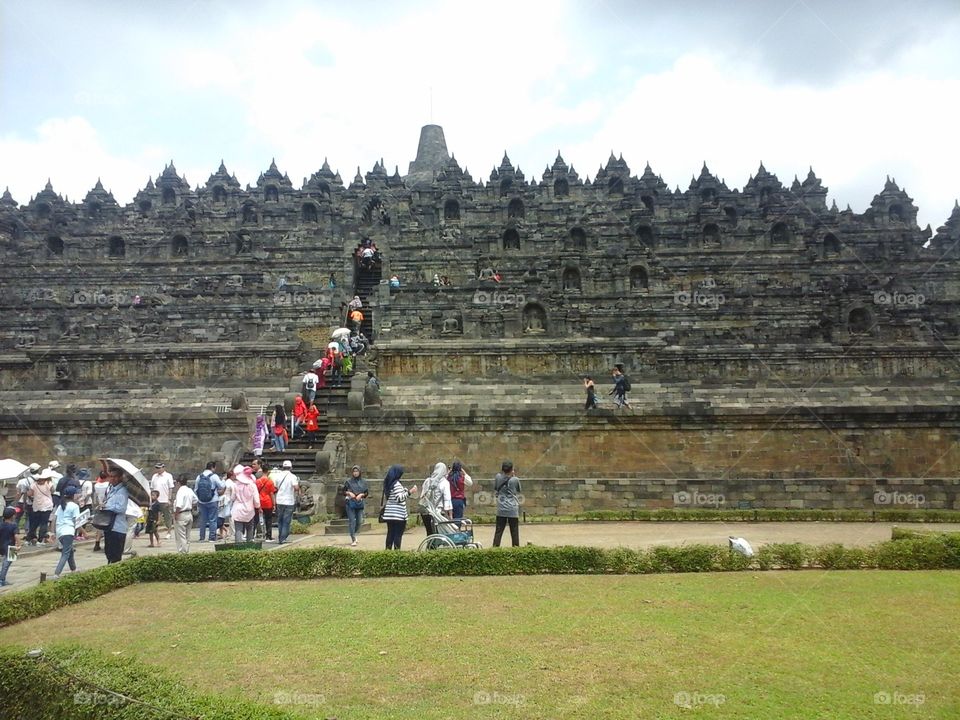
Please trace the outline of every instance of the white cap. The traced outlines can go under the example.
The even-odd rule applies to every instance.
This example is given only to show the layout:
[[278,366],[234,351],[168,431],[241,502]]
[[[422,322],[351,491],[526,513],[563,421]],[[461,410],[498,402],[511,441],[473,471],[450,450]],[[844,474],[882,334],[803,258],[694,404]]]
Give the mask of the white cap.
[[40,471],[41,467],[38,463],[34,462],[29,465],[28,468],[31,472],[35,473]]
[[292,462],[289,460],[284,460],[282,464],[282,468],[285,469],[292,469]]
[[48,467],[51,469],[55,469],[59,467],[60,463],[56,460],[52,460],[48,463]]

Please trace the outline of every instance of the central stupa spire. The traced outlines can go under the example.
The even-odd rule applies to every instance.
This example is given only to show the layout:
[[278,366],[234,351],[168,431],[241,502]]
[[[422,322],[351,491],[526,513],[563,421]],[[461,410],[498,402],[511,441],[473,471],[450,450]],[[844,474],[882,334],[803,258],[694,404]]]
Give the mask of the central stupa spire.
[[412,186],[420,182],[431,183],[439,170],[444,167],[449,160],[449,156],[442,127],[438,125],[431,124],[423,126],[421,130],[416,159],[410,163],[408,173],[404,180],[408,187]]

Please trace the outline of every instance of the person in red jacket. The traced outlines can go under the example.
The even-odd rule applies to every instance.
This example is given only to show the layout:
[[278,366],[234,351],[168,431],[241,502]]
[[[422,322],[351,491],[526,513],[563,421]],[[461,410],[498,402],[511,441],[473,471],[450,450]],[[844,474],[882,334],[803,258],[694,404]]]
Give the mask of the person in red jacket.
[[258,522],[262,519],[262,523],[264,530],[265,541],[273,541],[272,530],[274,503],[273,497],[276,490],[274,483],[268,474],[264,473],[256,479],[256,485],[260,498],[260,506]]
[[293,435],[294,439],[303,433],[303,428],[305,421],[307,411],[307,407],[301,395],[297,394],[293,405],[292,412],[294,420]]
[[316,441],[316,434],[319,430],[319,425],[318,421],[320,416],[320,411],[312,401],[306,411],[305,420],[305,427],[307,438],[311,449]]

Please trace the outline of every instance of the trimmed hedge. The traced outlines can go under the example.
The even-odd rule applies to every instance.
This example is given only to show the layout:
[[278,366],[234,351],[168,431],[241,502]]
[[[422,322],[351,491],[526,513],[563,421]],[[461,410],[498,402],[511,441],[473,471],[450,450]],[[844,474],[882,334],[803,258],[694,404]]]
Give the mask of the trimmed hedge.
[[46,720],[50,718],[68,718],[72,720],[169,720],[173,718],[204,718],[230,720],[290,720],[294,716],[280,709],[236,698],[208,694],[190,689],[161,670],[129,659],[111,657],[89,649],[68,645],[45,650],[40,658],[28,658],[22,651],[6,648],[0,651],[0,685],[3,689],[3,716],[20,720]]
[[947,536],[960,537],[960,532],[955,532],[926,529],[921,529],[894,527],[891,532],[891,539],[895,541],[900,540],[907,539],[928,538],[934,536]]
[[9,594],[0,599],[0,626],[5,626],[48,613],[60,607],[85,601],[137,582],[186,582],[301,579],[328,577],[361,578],[400,576],[457,576],[571,574],[629,574],[818,568],[827,569],[871,568],[904,570],[937,569],[960,569],[960,534],[934,534],[927,536],[890,541],[864,548],[835,545],[771,544],[760,547],[755,557],[748,559],[722,546],[692,545],[635,550],[630,548],[550,547],[497,548],[486,550],[443,550],[417,553],[384,551],[360,552],[330,547],[274,552],[243,550],[229,553],[171,554],[138,558],[65,577],[56,582]]
[[[524,521],[530,523],[554,523],[596,521],[642,521],[681,522],[685,521],[762,522],[897,522],[929,523],[960,522],[960,511],[952,510],[882,509],[873,510],[857,509],[787,509],[767,508],[745,509],[721,508],[668,508],[668,509],[592,511],[571,515],[552,516],[536,515],[526,515]],[[493,524],[496,517],[483,515],[469,515],[475,524]]]

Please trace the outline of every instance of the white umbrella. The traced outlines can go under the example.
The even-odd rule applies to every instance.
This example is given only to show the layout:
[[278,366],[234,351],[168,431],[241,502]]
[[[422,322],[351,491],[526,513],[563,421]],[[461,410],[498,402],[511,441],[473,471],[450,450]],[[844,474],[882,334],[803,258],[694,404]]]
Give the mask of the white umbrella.
[[343,337],[349,338],[351,334],[351,330],[347,328],[341,327],[334,331],[331,335],[331,339],[337,340]]
[[29,467],[13,459],[0,459],[0,483],[12,479],[18,479]]
[[99,458],[105,469],[114,466],[122,470],[124,474],[123,484],[127,488],[130,500],[140,506],[149,505],[150,497],[149,483],[139,469],[127,460],[111,458]]

